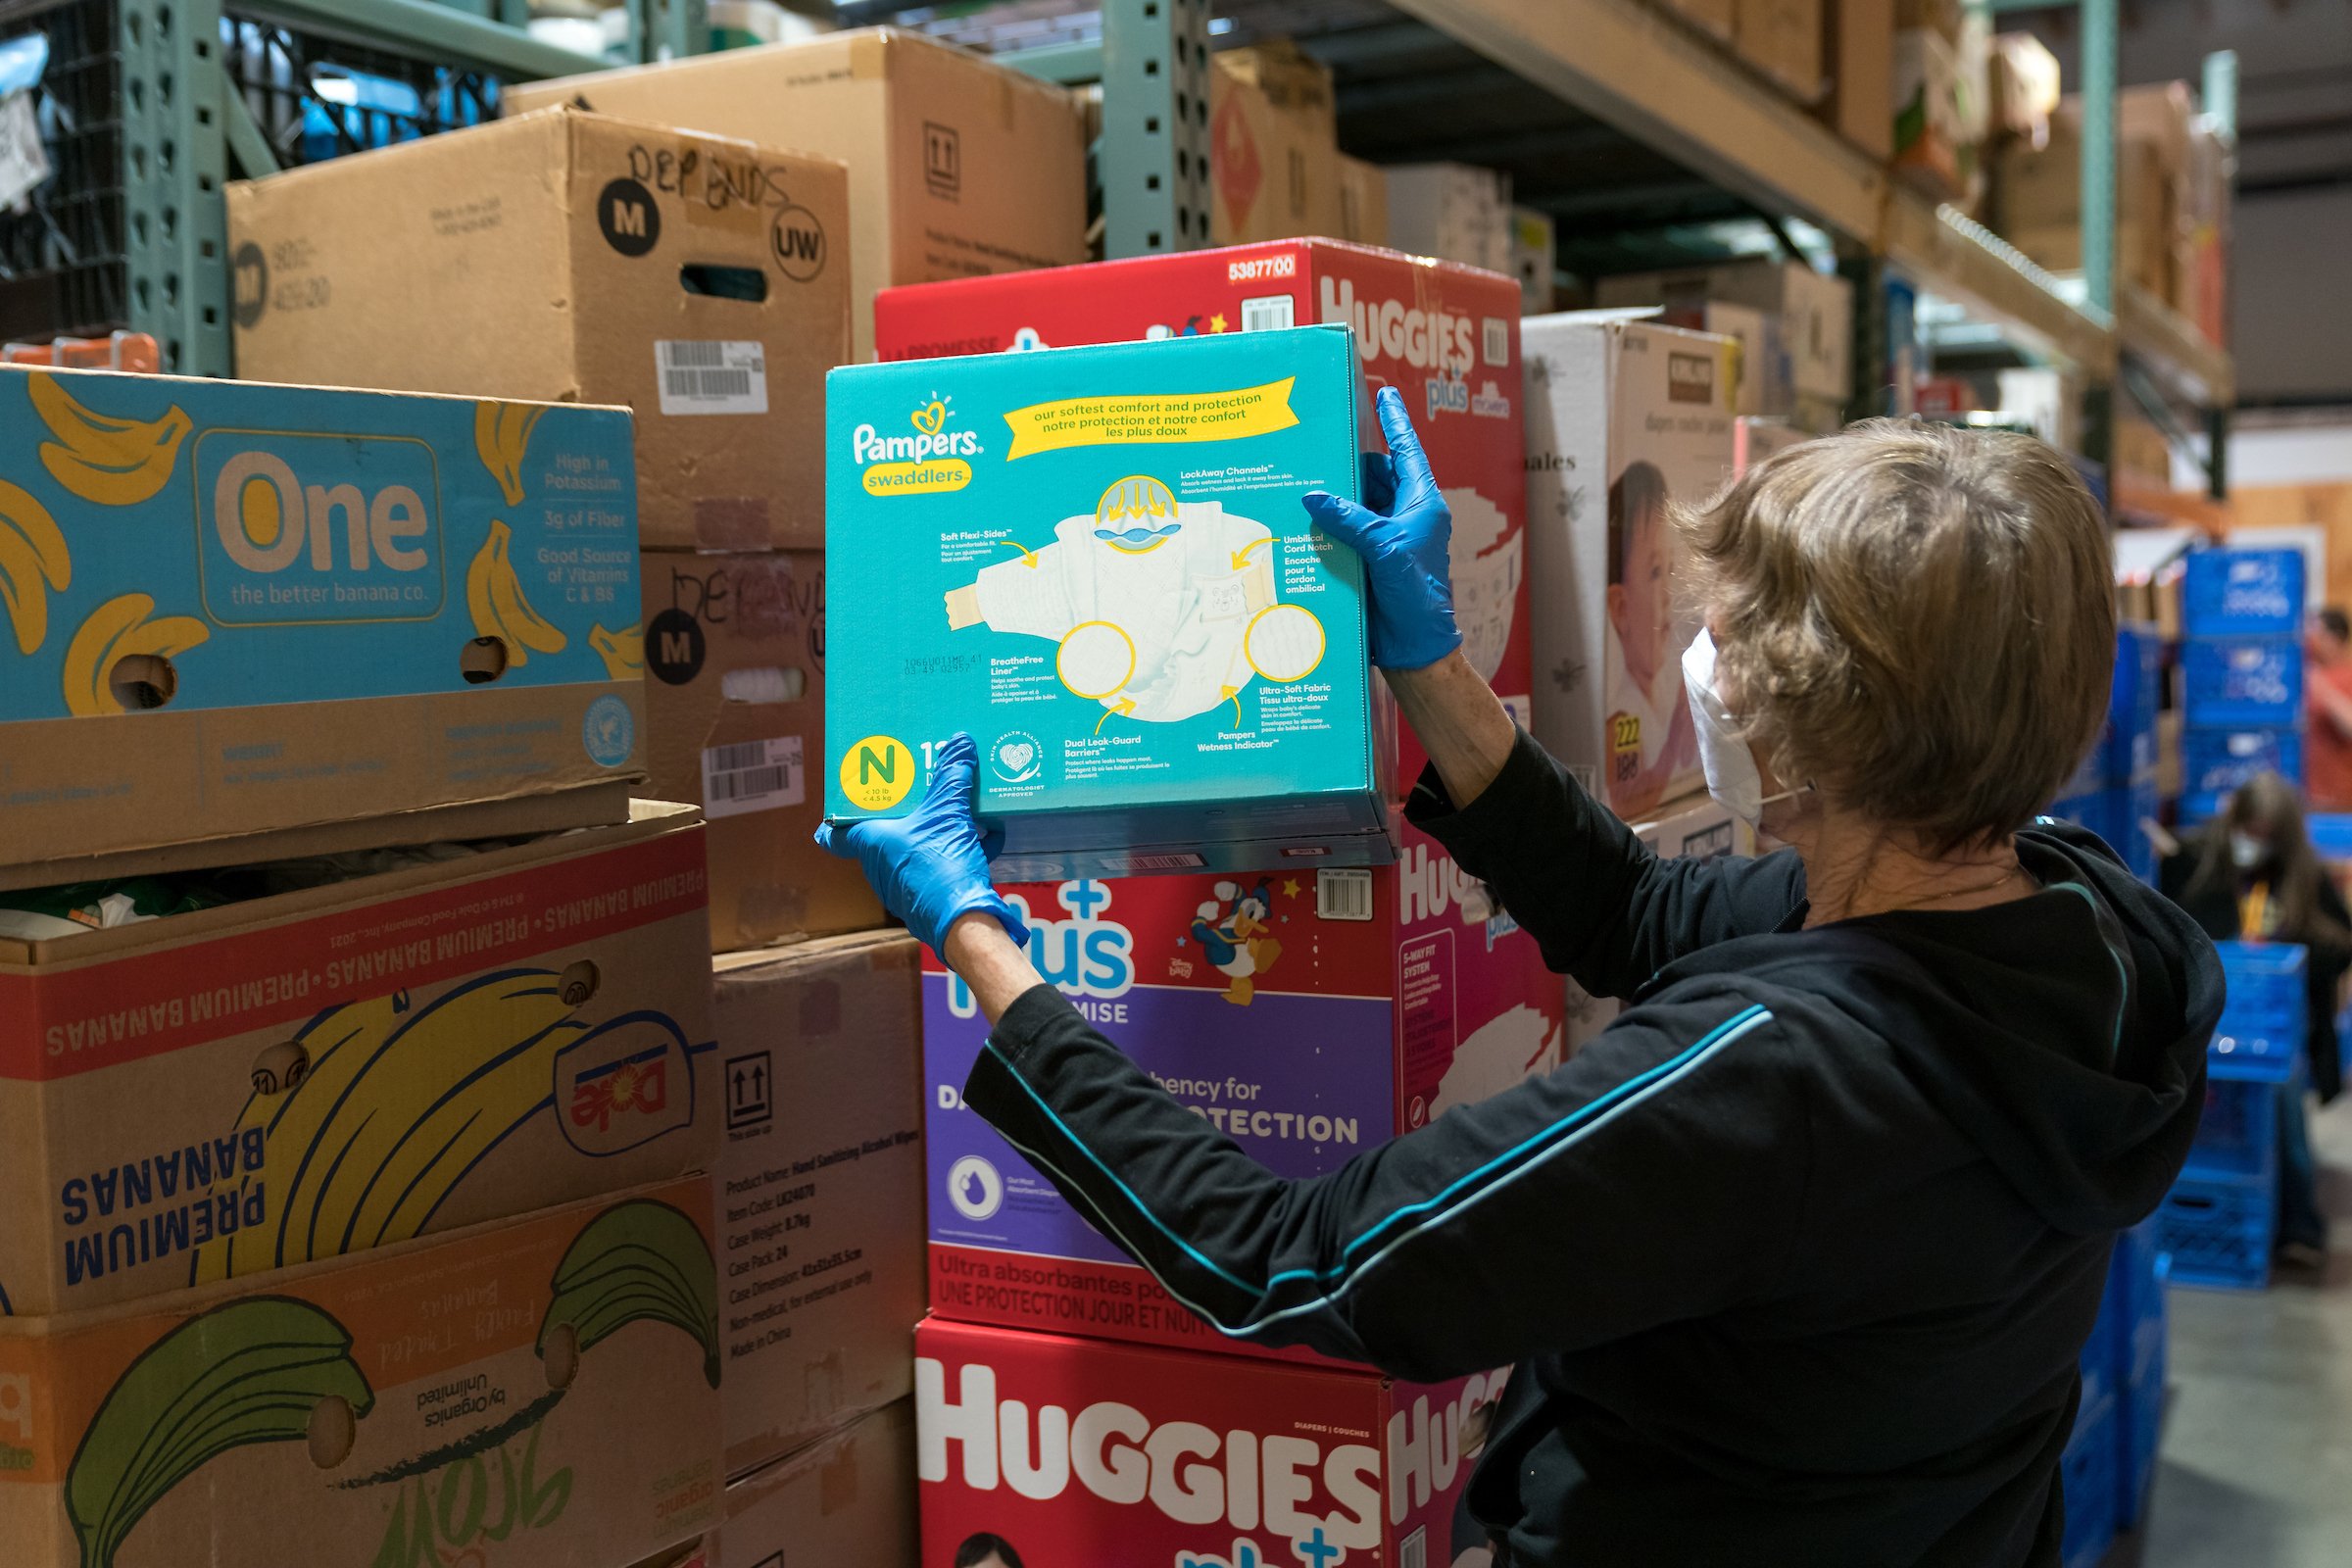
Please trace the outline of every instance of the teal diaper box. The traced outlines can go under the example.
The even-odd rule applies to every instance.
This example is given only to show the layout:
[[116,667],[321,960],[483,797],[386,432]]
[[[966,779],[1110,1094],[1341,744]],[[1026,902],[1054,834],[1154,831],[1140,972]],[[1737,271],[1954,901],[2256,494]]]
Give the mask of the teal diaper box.
[[828,378],[827,816],[838,821],[906,813],[923,798],[936,746],[961,729],[978,743],[980,818],[1003,833],[998,874],[1027,880],[1167,871],[1386,863],[1394,725],[1380,710],[1368,663],[1361,564],[1350,550],[1314,530],[1299,499],[1312,489],[1356,495],[1360,376],[1349,331],[1313,327],[845,368]]
[[99,372],[0,369],[0,887],[625,817],[628,784],[644,777],[635,488],[628,411]]

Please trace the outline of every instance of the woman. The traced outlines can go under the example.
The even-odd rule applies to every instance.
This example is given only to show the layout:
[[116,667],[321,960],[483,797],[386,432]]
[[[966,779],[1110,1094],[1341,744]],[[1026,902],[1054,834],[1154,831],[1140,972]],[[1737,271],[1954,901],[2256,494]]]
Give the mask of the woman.
[[1446,581],[1448,515],[1397,394],[1378,402],[1392,455],[1367,462],[1366,506],[1311,495],[1315,521],[1366,562],[1374,656],[1433,759],[1406,809],[1536,937],[1552,966],[1631,1005],[1564,1068],[1446,1115],[1316,1181],[1278,1180],[1157,1088],[1031,969],[1018,917],[988,884],[967,740],[952,745],[915,814],[830,832],[831,847],[861,858],[889,904],[967,980],[995,1028],[964,1097],[1182,1300],[1232,1337],[1310,1347],[1422,1380],[1516,1365],[1469,1499],[1508,1565],[2057,1564],[2064,1514],[2057,1480],[2114,1233],[2153,1209],[2191,1142],[2222,979],[2205,936],[2083,831],[2028,819],[2070,774],[2102,720],[2114,642],[2105,526],[2067,465],[2032,440],[1878,421],[1779,455],[1685,525],[1707,636],[1687,662],[1709,791],[1795,848],[1758,860],[1659,861],[1514,724],[1457,649]]
[[[2352,913],[2309,840],[2300,800],[2292,786],[2275,773],[2262,773],[2231,794],[2221,812],[2161,865],[2160,885],[2214,940],[2252,940],[2298,944],[2306,948],[2306,1060],[2312,1085],[2324,1105],[2336,1098],[2342,1088],[2336,1010],[2343,978],[2352,964]],[[2281,1170],[2277,1247],[2285,1259],[2306,1266],[2324,1262],[2328,1232],[2316,1200],[2316,1170],[2310,1155],[2306,1108],[2298,1086],[2285,1091],[2280,1119]]]

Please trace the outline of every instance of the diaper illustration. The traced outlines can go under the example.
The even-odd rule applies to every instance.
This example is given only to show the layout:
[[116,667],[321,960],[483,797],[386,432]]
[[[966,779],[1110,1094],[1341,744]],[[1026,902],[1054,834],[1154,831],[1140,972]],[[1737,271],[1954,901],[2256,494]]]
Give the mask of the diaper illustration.
[[1520,1004],[1484,1024],[1459,1043],[1429,1111],[1432,1118],[1454,1106],[1476,1102],[1534,1075],[1559,1066],[1560,1027],[1532,1006]]
[[1524,530],[1512,532],[1503,511],[1472,488],[1451,488],[1443,492],[1453,520],[1448,555],[1454,611],[1466,657],[1483,677],[1494,677],[1507,646],[1524,561]]
[[1165,484],[1147,476],[1130,476],[1106,489],[1094,514],[1065,517],[1055,525],[1054,543],[981,569],[973,583],[944,596],[951,628],[986,624],[991,630],[1056,641],[1056,674],[1069,692],[1143,722],[1175,722],[1205,712],[1234,698],[1254,675],[1282,683],[1300,679],[1320,664],[1324,631],[1311,611],[1276,600],[1275,535],[1266,525],[1211,502],[1178,502]]
[[1281,943],[1266,933],[1272,897],[1270,886],[1262,879],[1245,895],[1239,883],[1228,880],[1214,884],[1213,898],[1200,904],[1189,931],[1212,966],[1229,977],[1231,983],[1222,994],[1225,1001],[1246,1005],[1253,999],[1255,977],[1271,969],[1281,955]]

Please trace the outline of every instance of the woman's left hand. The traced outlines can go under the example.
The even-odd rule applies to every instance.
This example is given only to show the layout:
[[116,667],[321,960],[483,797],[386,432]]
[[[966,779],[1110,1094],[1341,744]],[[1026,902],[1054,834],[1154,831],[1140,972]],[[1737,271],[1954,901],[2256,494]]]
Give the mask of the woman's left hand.
[[942,953],[949,927],[963,913],[982,912],[994,917],[1017,946],[1026,947],[1028,931],[1020,916],[991,885],[988,845],[975,818],[976,748],[970,734],[959,732],[936,750],[931,783],[920,806],[907,816],[820,826],[815,841],[830,854],[858,860],[886,908],[937,954]]

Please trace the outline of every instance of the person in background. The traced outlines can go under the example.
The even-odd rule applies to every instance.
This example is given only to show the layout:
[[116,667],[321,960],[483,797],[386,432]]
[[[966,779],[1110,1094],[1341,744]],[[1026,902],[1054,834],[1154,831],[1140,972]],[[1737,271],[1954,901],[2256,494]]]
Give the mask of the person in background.
[[[2352,912],[2309,840],[2301,803],[2291,785],[2275,773],[2263,773],[2233,792],[2221,811],[2162,863],[2159,886],[2215,940],[2253,940],[2299,944],[2307,950],[2307,1059],[2310,1081],[2324,1105],[2342,1089],[2336,1012],[2343,978],[2352,964]],[[2299,1085],[2282,1086],[2278,1250],[2288,1260],[2309,1266],[2323,1261],[2328,1235],[2316,1199],[2316,1170],[2310,1152],[2307,1118]]]
[[2328,606],[2314,616],[2307,631],[2305,700],[2308,718],[2305,741],[2306,790],[2312,808],[2327,811],[2352,811],[2352,619],[2341,607]]

